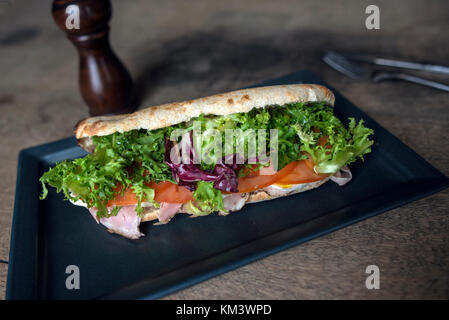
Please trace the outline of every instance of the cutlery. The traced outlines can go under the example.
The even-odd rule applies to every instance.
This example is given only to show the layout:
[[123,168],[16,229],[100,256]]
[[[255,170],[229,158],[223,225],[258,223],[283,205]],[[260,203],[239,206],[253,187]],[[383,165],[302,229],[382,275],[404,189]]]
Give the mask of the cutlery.
[[368,63],[376,65],[400,68],[410,69],[438,73],[449,74],[449,67],[447,66],[438,65],[422,63],[418,63],[393,59],[378,58],[373,56],[356,54],[344,54],[345,57],[351,60]]
[[372,72],[364,68],[358,64],[351,61],[345,57],[335,52],[329,51],[323,57],[323,61],[336,70],[351,78],[361,80],[368,80],[376,83],[387,80],[402,80],[438,89],[449,92],[449,85],[429,80],[404,73],[385,71],[374,71]]

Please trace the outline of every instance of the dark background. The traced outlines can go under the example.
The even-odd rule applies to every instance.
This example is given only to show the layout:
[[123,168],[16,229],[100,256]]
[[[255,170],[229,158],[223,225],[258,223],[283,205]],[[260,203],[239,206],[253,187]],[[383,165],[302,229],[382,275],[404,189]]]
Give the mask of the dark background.
[[[117,1],[112,1],[111,44],[134,78],[139,105],[145,106],[198,97],[239,88],[305,68],[312,70],[445,174],[449,176],[449,97],[447,93],[402,82],[366,83],[345,78],[320,61],[323,51],[331,49],[347,52],[357,52],[443,64],[448,64],[449,3],[445,1],[225,1]],[[447,190],[437,194],[230,272],[170,296],[167,298],[306,298],[449,298],[449,194]],[[74,123],[89,115],[78,91],[78,59],[75,49],[54,23],[50,13],[51,1],[11,1],[0,1],[0,191],[0,260],[8,260],[10,234],[18,153],[21,149],[72,135]],[[379,265],[381,274],[381,290],[365,289],[365,267],[371,264]],[[365,25],[365,7],[370,4],[379,5],[381,12],[380,30],[366,30]],[[0,263],[0,297],[4,296],[8,266]],[[449,84],[448,77],[430,76]]]

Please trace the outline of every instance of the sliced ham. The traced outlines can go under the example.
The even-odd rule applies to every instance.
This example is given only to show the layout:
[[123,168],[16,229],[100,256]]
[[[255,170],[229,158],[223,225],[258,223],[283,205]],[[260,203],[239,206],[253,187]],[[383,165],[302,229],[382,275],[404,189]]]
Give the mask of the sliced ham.
[[248,194],[243,193],[245,194],[234,194],[224,195],[223,197],[223,201],[224,207],[228,212],[236,211],[240,210],[245,204],[247,199],[248,199]]
[[182,208],[182,203],[169,203],[163,202],[161,203],[160,204],[160,208],[158,212],[158,218],[161,223],[165,223],[169,222],[172,217],[177,213],[180,212],[181,206]]
[[344,166],[346,167],[343,167],[332,176],[330,176],[330,180],[331,180],[336,183],[340,186],[342,186],[349,182],[352,178],[352,174],[349,168],[350,167]]
[[[131,239],[137,239],[144,235],[139,229],[141,218],[136,212],[136,205],[122,206],[116,216],[112,216],[107,218],[99,218],[96,216],[97,208],[90,208],[89,211],[94,219],[99,223],[103,224],[110,232],[116,233]],[[313,183],[295,184],[288,187],[284,186],[271,185],[264,189],[269,194],[273,196],[278,196],[287,195],[295,191],[306,190],[311,188],[316,184],[320,184],[325,180],[330,179],[341,186],[350,181],[352,177],[351,171],[347,167],[343,167],[338,172],[322,181],[318,181]],[[142,203],[143,208],[149,207],[155,209],[160,223],[167,223],[178,213],[183,211],[183,204],[179,203],[171,203],[161,202],[159,210],[153,207],[152,203]],[[227,194],[223,195],[223,202],[226,212],[220,212],[221,215],[225,215],[231,212],[240,210],[245,204],[249,196],[249,193],[240,193],[238,194]],[[273,166],[271,165],[268,167],[261,168],[261,175],[270,175],[274,173]],[[71,202],[76,205],[87,206],[81,201]],[[114,207],[108,207],[110,212]]]
[[[95,208],[88,209],[90,213],[97,223],[101,223],[111,232],[116,233],[131,239],[137,239],[144,235],[144,234],[140,232],[139,227],[142,218],[135,212],[137,206],[133,205],[121,207],[116,216],[112,216],[107,218],[98,218],[96,214],[98,210]],[[177,213],[181,211],[182,204],[160,202],[160,209],[156,212],[160,223],[167,223]],[[108,211],[112,211],[113,207],[108,207]],[[142,207],[146,207],[146,203],[142,203]]]
[[[135,210],[136,206],[135,205],[131,206],[123,206],[118,212],[116,216],[112,216],[107,218],[100,218],[99,223],[103,224],[110,231],[131,239],[137,239],[144,235],[144,234],[140,232],[139,227],[141,219],[138,215]],[[97,208],[90,208],[89,210],[92,215],[98,223],[98,219],[96,216]],[[107,209],[112,211],[112,206]]]

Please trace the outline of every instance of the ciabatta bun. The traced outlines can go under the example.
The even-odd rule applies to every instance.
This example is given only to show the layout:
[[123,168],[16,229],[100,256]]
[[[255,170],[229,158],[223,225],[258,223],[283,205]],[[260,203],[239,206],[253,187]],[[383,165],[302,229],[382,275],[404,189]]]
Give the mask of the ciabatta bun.
[[93,136],[103,136],[117,132],[121,133],[138,129],[152,130],[167,127],[188,121],[200,115],[226,115],[243,112],[247,112],[254,108],[263,108],[275,105],[283,105],[296,102],[324,102],[333,107],[335,99],[333,93],[324,86],[312,84],[292,84],[244,89],[181,102],[172,103],[150,107],[128,114],[109,116],[101,116],[88,118],[81,121],[76,125],[75,134],[81,146],[88,151],[92,149],[92,144],[89,138]]

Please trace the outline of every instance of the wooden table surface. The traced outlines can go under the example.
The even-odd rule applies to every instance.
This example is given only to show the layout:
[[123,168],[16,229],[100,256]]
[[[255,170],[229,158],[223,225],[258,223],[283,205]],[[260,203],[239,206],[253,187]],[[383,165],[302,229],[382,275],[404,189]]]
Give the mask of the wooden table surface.
[[[449,94],[403,82],[366,83],[347,79],[329,68],[319,58],[326,49],[377,54],[448,64],[449,40],[446,32],[449,28],[449,6],[447,1],[375,1],[381,11],[381,30],[366,30],[365,25],[365,7],[372,1],[163,1],[112,1],[114,9],[111,39],[112,45],[134,77],[141,106],[145,106],[202,96],[238,88],[306,68],[316,73],[445,174],[449,176]],[[449,298],[449,190],[439,193],[240,268],[171,295],[166,299],[241,298],[294,299],[356,299]],[[0,1],[0,160],[0,260],[8,260],[18,153],[21,149],[70,136],[75,123],[88,114],[79,94],[77,82],[77,56],[75,50],[52,21],[49,1]],[[365,267],[371,263],[380,267],[380,290],[365,289]],[[0,263],[0,297],[4,297],[8,265]],[[447,77],[433,77],[448,82]]]

